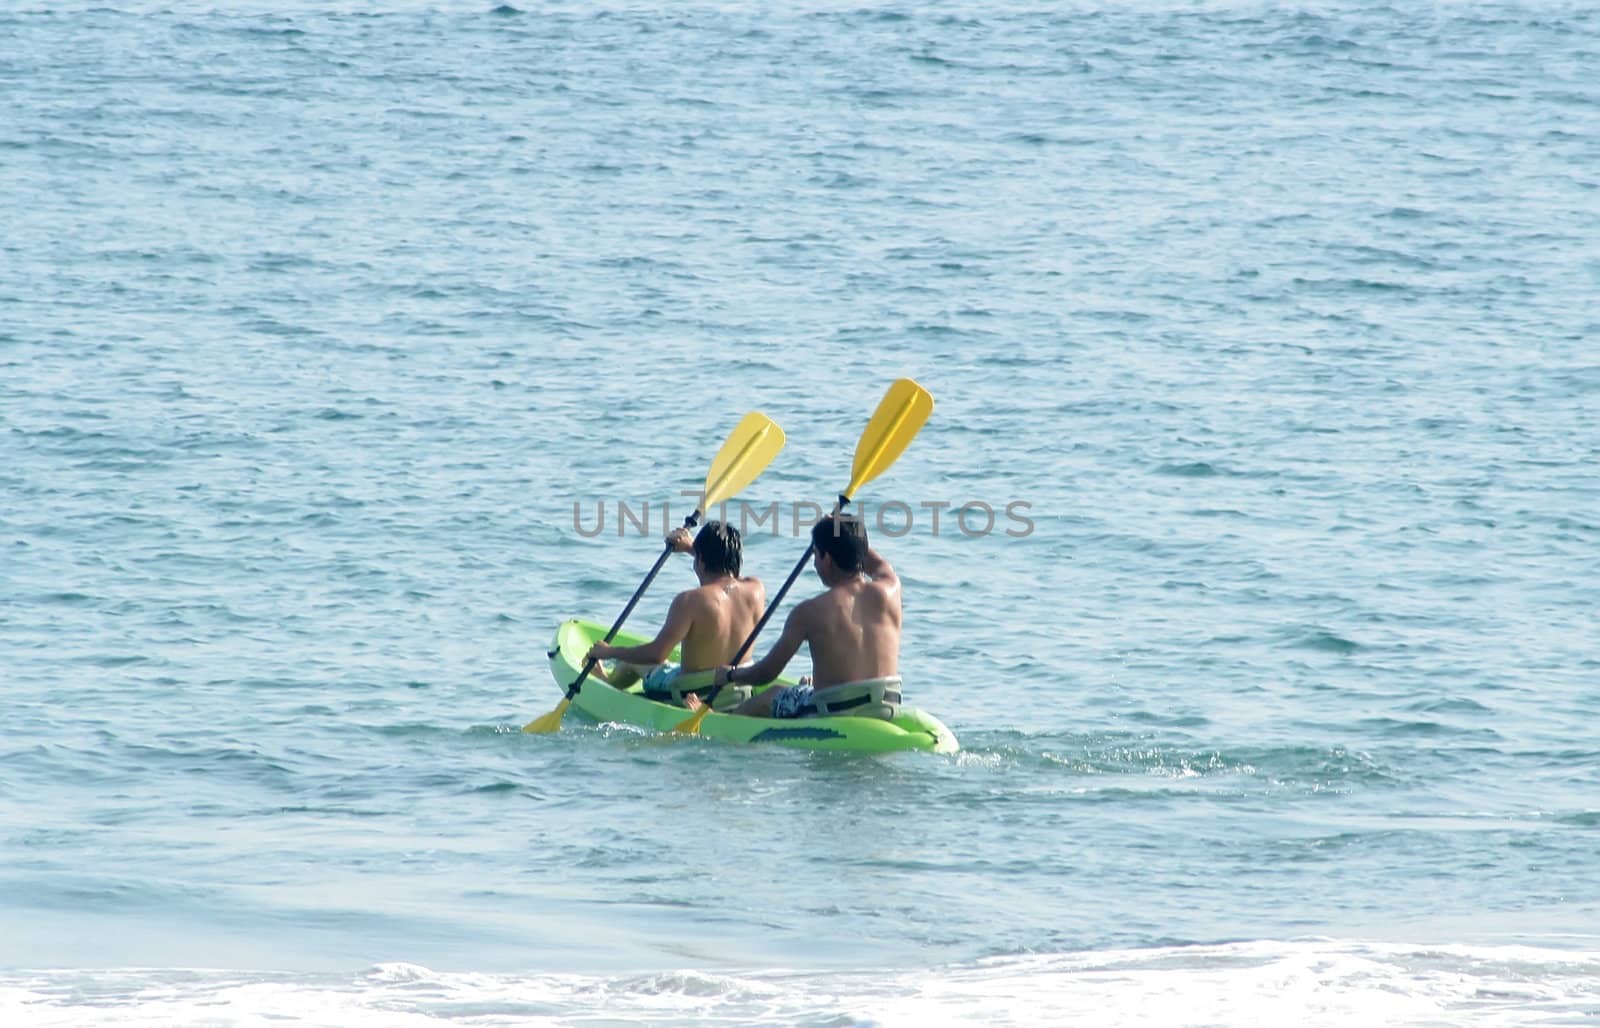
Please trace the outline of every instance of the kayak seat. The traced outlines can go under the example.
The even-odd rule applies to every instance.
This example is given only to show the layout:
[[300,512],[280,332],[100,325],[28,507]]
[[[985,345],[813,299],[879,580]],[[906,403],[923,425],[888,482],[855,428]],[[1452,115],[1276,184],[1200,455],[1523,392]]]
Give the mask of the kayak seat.
[[[643,694],[653,701],[684,707],[684,694],[693,692],[704,700],[713,687],[715,670],[681,673],[671,680],[665,689],[646,689]],[[713,710],[719,712],[726,711],[749,699],[752,694],[752,686],[729,683],[722,688],[713,702]]]
[[897,716],[902,702],[902,680],[900,676],[887,676],[879,678],[863,680],[814,690],[811,701],[800,708],[802,716],[838,716],[869,717],[890,720]]

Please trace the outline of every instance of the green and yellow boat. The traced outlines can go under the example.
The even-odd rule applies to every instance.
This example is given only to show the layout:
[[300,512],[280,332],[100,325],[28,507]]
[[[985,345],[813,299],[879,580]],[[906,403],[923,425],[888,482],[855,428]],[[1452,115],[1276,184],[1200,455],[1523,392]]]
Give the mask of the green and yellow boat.
[[[765,743],[823,751],[873,752],[922,751],[953,754],[961,748],[954,734],[932,714],[904,705],[896,705],[890,717],[867,717],[836,714],[780,720],[710,712],[701,723],[698,735],[743,743]],[[629,724],[660,732],[668,732],[691,716],[684,707],[646,697],[639,682],[623,691],[590,677],[571,702],[598,721]],[[559,625],[549,652],[550,669],[558,686],[565,692],[580,674],[588,648],[605,636],[607,626],[574,618]],[[647,639],[622,631],[613,642],[618,645],[638,645]],[[793,685],[793,680],[780,679],[775,683],[755,687],[755,692],[777,685]]]

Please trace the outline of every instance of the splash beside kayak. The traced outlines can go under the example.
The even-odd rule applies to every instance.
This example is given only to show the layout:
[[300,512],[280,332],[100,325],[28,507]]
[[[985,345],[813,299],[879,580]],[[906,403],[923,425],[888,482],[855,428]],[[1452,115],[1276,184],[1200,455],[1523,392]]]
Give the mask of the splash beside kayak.
[[[710,738],[749,743],[767,743],[816,750],[869,752],[922,751],[953,754],[961,748],[954,734],[932,714],[904,705],[893,720],[843,716],[773,719],[710,713],[702,721],[699,734]],[[597,720],[622,722],[658,731],[669,731],[691,715],[687,709],[646,698],[637,683],[625,691],[589,678],[572,703]],[[549,652],[551,671],[558,686],[564,691],[579,675],[588,648],[605,634],[607,626],[573,618],[559,625]],[[623,632],[614,641],[620,645],[633,645],[646,641],[643,637]],[[793,684],[792,680],[780,678],[776,684]]]

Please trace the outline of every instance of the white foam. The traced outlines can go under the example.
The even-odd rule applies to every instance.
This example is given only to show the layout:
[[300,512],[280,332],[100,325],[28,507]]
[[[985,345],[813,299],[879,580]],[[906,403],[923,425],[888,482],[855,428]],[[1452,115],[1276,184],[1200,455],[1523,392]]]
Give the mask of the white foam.
[[176,970],[53,971],[0,976],[0,1024],[43,1028],[306,1025],[345,1028],[588,1024],[599,1018],[656,1025],[856,1024],[884,1026],[1093,1024],[1097,1025],[1510,1026],[1577,1024],[1600,1018],[1600,951],[1514,946],[1489,947],[1302,940],[997,958],[931,970],[813,973],[787,971],[717,974],[686,970],[632,976],[510,975],[435,972],[413,964],[385,963],[351,978]]
[[943,1019],[998,1024],[1196,1025],[1522,1025],[1566,1022],[1600,1011],[1600,953],[1576,953],[1519,947],[1436,947],[1311,941],[1291,943],[1273,942],[1006,959],[953,970],[948,978],[923,984],[915,996],[868,1011],[876,1022],[889,1026]]

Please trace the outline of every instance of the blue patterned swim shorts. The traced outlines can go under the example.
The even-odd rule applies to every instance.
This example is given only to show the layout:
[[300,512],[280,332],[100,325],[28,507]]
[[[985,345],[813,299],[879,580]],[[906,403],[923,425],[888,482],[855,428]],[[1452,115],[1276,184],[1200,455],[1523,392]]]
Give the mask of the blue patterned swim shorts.
[[663,662],[650,669],[643,680],[643,688],[646,694],[658,694],[670,692],[671,686],[681,671],[681,665],[669,662]]
[[[774,718],[796,718],[802,716],[802,708],[810,705],[814,691],[812,686],[808,684],[783,688],[773,701],[770,716]],[[814,713],[808,709],[805,714]]]

